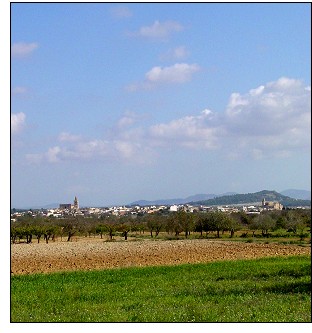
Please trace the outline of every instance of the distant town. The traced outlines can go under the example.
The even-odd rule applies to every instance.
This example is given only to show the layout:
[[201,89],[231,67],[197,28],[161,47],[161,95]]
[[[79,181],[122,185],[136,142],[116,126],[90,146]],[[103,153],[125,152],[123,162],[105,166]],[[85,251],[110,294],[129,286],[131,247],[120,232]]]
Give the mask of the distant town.
[[[123,216],[130,216],[134,217],[158,212],[159,213],[168,214],[172,212],[184,211],[192,213],[199,212],[219,211],[228,213],[243,212],[249,215],[259,214],[264,211],[280,211],[287,208],[277,201],[267,201],[264,197],[261,202],[257,202],[250,204],[217,205],[187,204],[155,205],[139,206],[141,205],[125,206],[99,207],[80,207],[78,198],[75,195],[73,203],[67,203],[59,204],[59,207],[46,209],[42,208],[38,209],[21,210],[13,209],[11,211],[11,222],[14,222],[19,217],[26,215],[35,217],[39,216],[44,217],[63,218],[71,216],[92,217],[97,217],[113,215],[118,217]],[[310,206],[291,207],[293,208],[306,209],[310,209]]]

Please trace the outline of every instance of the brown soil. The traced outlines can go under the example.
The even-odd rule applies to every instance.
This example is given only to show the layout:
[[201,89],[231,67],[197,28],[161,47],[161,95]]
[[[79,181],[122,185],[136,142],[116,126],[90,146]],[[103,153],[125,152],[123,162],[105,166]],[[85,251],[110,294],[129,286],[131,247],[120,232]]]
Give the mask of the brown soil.
[[82,238],[72,242],[58,241],[49,243],[11,244],[11,274],[20,274],[47,273],[58,271],[88,270],[123,267],[154,266],[159,265],[172,265],[186,263],[203,263],[220,260],[230,260],[265,257],[269,256],[311,255],[311,248],[292,245],[235,242],[200,239],[194,240],[152,241],[148,240],[108,242],[98,238]]

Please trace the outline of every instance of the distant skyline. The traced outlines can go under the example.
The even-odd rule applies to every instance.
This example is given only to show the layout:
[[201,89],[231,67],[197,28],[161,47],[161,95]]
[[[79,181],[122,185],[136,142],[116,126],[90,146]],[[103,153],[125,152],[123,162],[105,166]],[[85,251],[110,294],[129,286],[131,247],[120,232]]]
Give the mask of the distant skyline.
[[265,190],[283,191],[289,189],[311,190],[311,5],[307,3],[107,3],[11,3],[11,207],[23,208],[70,202],[77,196],[82,206],[103,206],[120,205],[143,199],[181,198],[200,193],[249,193]]

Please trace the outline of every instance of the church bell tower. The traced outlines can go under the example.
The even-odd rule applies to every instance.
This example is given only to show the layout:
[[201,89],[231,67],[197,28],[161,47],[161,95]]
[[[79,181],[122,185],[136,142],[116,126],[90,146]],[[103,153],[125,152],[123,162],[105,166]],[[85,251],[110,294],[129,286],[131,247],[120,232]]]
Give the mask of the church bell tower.
[[75,195],[74,202],[74,207],[75,209],[79,209],[79,203],[77,198]]

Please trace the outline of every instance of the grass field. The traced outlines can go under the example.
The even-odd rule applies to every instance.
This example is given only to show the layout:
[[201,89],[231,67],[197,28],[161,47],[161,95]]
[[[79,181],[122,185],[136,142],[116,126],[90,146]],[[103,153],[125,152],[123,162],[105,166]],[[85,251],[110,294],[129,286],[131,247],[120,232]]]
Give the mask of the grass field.
[[294,257],[280,257],[251,260],[227,261],[213,263],[175,266],[113,269],[100,271],[60,273],[17,276],[11,277],[11,322],[18,322],[281,322],[311,322],[311,267],[310,256],[296,256]]
[[[238,241],[266,243],[294,244],[302,246],[311,246],[311,235],[310,228],[305,228],[302,233],[302,238],[298,233],[288,232],[284,229],[280,229],[269,232],[268,237],[264,237],[258,230],[253,236],[252,231],[247,229],[243,229],[235,232],[234,237],[231,238],[229,232],[220,233],[220,237],[218,238],[215,232],[211,232],[207,234],[203,231],[202,237],[199,232],[192,232],[188,237],[188,239],[199,239],[201,238],[214,240],[214,239],[221,239],[224,241]],[[179,236],[175,236],[166,232],[160,232],[157,237],[152,238],[152,240],[185,239],[185,236],[182,232]],[[130,240],[147,239],[151,239],[149,233],[145,232],[145,234],[129,233]],[[123,237],[117,234],[114,240],[122,241]]]

